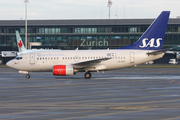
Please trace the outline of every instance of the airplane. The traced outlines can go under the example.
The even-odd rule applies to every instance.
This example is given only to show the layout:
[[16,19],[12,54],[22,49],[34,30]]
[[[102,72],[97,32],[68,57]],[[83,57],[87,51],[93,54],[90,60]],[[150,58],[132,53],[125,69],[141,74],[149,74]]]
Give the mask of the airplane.
[[175,56],[172,58],[177,59],[179,60],[180,58],[180,51],[166,51],[166,54],[173,54]]
[[19,73],[23,73],[26,74],[26,79],[30,78],[29,72],[53,72],[53,75],[60,76],[69,76],[74,75],[78,72],[85,72],[84,77],[87,78],[91,78],[91,72],[96,72],[117,69],[124,68],[140,64],[157,59],[161,58],[167,50],[161,49],[163,42],[168,22],[170,13],[170,11],[163,11],[154,21],[139,39],[138,41],[131,45],[116,49],[98,50],[63,50],[55,51],[51,50],[45,51],[37,51],[23,54],[18,56],[14,59],[6,63],[6,65],[14,69],[19,70]]
[[[16,40],[17,40],[18,52],[17,52],[17,55],[25,54],[25,53],[35,52],[35,51],[48,51],[43,49],[34,49],[32,50],[32,49],[26,49],[20,36],[20,34],[19,34],[18,30],[15,31],[16,32]],[[58,49],[53,49],[53,50],[58,50],[59,51]],[[49,49],[48,49],[49,50]]]

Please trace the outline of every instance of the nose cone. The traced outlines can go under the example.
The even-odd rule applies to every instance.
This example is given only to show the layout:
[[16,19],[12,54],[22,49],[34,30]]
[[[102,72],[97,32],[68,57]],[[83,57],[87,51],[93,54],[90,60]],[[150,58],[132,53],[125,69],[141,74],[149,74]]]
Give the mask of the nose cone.
[[6,63],[7,66],[11,68],[12,68],[13,64],[12,61],[10,61]]

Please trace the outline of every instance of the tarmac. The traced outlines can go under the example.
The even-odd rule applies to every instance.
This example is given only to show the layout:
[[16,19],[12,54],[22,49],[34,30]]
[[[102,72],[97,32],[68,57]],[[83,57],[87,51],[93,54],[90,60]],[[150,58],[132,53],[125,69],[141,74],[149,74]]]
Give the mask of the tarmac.
[[128,68],[111,71],[105,71],[105,73],[100,72],[98,73],[92,73],[92,79],[84,79],[84,73],[78,73],[74,76],[53,76],[51,72],[44,72],[30,73],[31,77],[30,79],[26,79],[24,74],[20,74],[15,70],[8,68],[0,68],[0,120],[76,120],[126,120],[180,120],[180,68]]

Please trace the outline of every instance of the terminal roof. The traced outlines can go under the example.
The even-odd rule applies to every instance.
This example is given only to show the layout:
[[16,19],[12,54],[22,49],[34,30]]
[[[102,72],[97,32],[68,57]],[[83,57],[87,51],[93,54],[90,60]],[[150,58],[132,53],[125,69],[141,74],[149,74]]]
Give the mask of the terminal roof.
[[[102,26],[107,25],[105,26],[120,25],[149,25],[155,20],[153,19],[109,19],[111,20],[107,19],[77,19],[75,20],[28,20],[28,26]],[[0,20],[0,26],[24,26],[25,24],[25,20]],[[180,19],[176,18],[177,19],[169,19],[169,20],[168,24],[175,25],[180,24]]]

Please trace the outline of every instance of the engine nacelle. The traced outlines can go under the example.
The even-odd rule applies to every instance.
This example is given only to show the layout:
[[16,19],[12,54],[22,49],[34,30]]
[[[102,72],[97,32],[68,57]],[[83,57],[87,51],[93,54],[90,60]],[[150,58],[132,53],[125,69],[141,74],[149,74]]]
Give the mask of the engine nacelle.
[[73,66],[69,65],[55,65],[57,66],[53,66],[53,75],[62,76],[69,76],[74,75],[74,70]]
[[176,57],[176,59],[180,59],[180,54],[177,54]]

